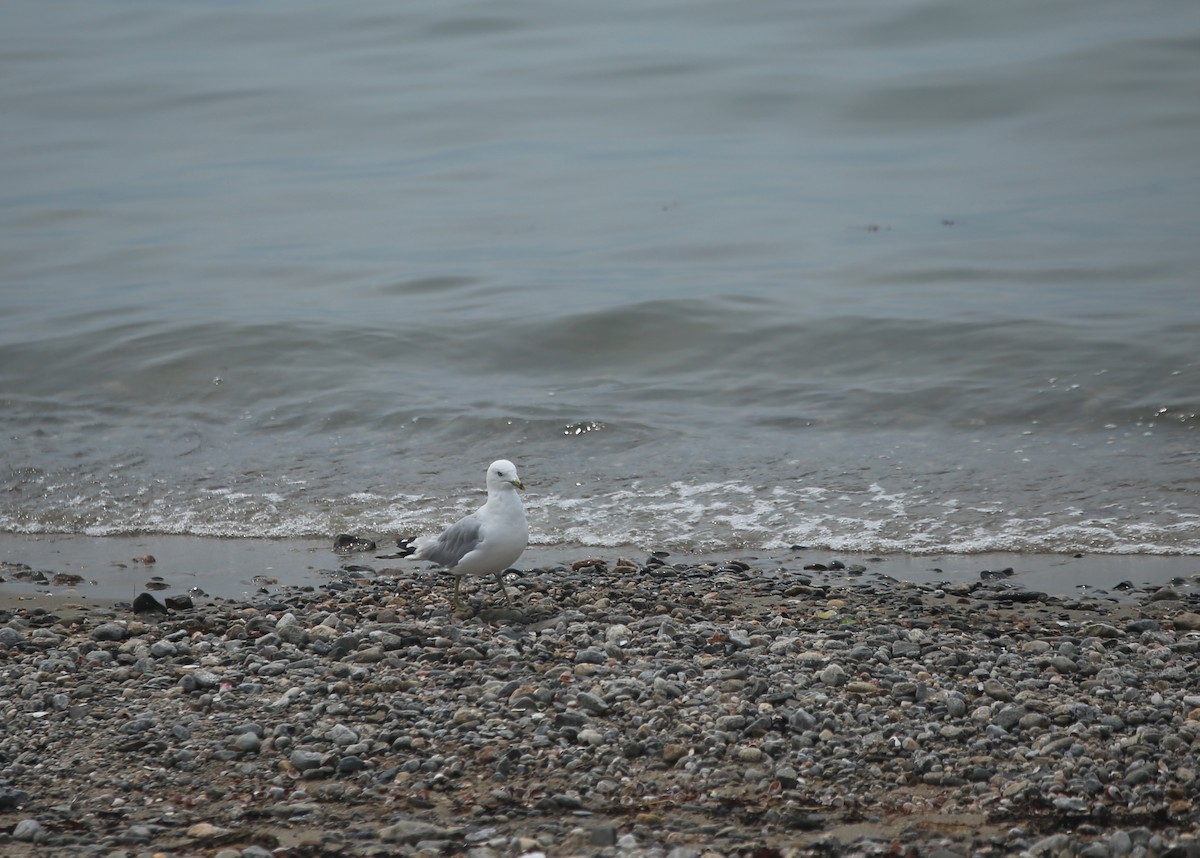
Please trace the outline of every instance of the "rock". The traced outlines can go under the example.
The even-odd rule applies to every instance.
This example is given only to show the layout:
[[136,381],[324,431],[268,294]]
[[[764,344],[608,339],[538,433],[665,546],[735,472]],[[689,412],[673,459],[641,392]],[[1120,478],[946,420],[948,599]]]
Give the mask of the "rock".
[[1025,707],[1020,705],[1006,705],[993,718],[993,723],[1005,730],[1008,731],[1019,725],[1021,718],[1027,714]]
[[1057,812],[1069,814],[1086,814],[1089,809],[1087,802],[1080,798],[1076,797],[1058,797],[1053,800],[1053,806]]
[[948,717],[953,718],[960,718],[966,714],[967,706],[964,698],[959,694],[955,692],[951,692],[946,694],[945,703]]
[[994,679],[988,679],[983,682],[982,687],[983,693],[996,700],[1005,702],[1012,701],[1014,697],[1013,693],[1001,683]]
[[0,786],[0,811],[10,811],[26,803],[29,799],[29,795],[24,791],[5,786]]
[[135,613],[167,613],[167,608],[154,596],[150,593],[144,592],[138,595],[134,600],[132,604],[132,608]]
[[578,664],[605,664],[609,658],[603,650],[588,648],[579,651],[576,655],[574,661]]
[[1145,601],[1149,603],[1167,601],[1178,601],[1181,595],[1175,590],[1170,587],[1165,586],[1156,590],[1147,597]]
[[1200,613],[1190,612],[1184,612],[1173,617],[1172,621],[1176,628],[1181,630],[1190,631],[1200,630]]
[[882,689],[873,683],[864,681],[851,681],[845,684],[845,690],[849,693],[871,695],[882,694]]
[[220,680],[219,676],[211,671],[202,669],[199,669],[192,672],[190,676],[194,683],[195,687],[202,690],[215,688],[220,684]]
[[187,837],[194,839],[211,839],[226,836],[233,830],[225,827],[218,826],[208,822],[201,822],[189,826],[185,832]]
[[1132,841],[1128,833],[1122,829],[1118,829],[1108,836],[1108,844],[1111,855],[1115,858],[1121,858],[1131,852],[1133,846]]
[[104,642],[111,642],[124,640],[127,633],[126,627],[120,623],[108,622],[97,626],[93,629],[90,636],[94,640]]
[[414,820],[402,820],[379,829],[377,833],[378,839],[385,843],[395,843],[411,845],[424,841],[433,841],[454,839],[458,834],[457,830],[444,828],[433,823]]
[[324,738],[338,746],[345,747],[355,743],[359,740],[358,734],[346,726],[340,723],[335,725],[324,734]]
[[19,841],[29,842],[40,841],[45,839],[46,834],[45,830],[38,820],[31,818],[27,818],[19,821],[14,827],[12,833],[12,837]]
[[589,712],[596,714],[602,715],[608,712],[610,708],[608,704],[602,699],[588,692],[582,692],[577,696],[577,701],[580,706]]
[[262,746],[262,739],[253,733],[247,732],[236,735],[230,740],[229,747],[240,753],[256,753],[260,751]]
[[1144,764],[1132,767],[1124,776],[1123,781],[1127,786],[1138,786],[1154,779],[1157,773],[1157,767],[1150,764]]
[[305,749],[297,749],[292,751],[289,760],[292,766],[302,772],[318,768],[322,763],[324,759],[324,755],[319,752]]
[[588,840],[589,845],[601,847],[616,846],[618,834],[616,827],[612,825],[599,825],[591,828]]
[[1161,630],[1161,624],[1158,620],[1151,618],[1142,618],[1130,621],[1126,626],[1127,631],[1134,634],[1142,634],[1146,632],[1151,632]]
[[579,743],[595,746],[599,746],[605,743],[605,739],[604,734],[597,730],[586,728],[579,731],[578,736]]
[[619,646],[625,646],[632,640],[633,635],[628,626],[621,624],[615,624],[608,627],[605,632],[605,639],[607,643]]
[[339,534],[335,537],[333,548],[335,552],[344,554],[362,552],[375,551],[377,547],[375,541],[357,535],[349,534]]
[[845,670],[839,665],[835,663],[827,666],[821,671],[819,675],[821,682],[828,686],[837,687],[845,684],[847,679]]
[[668,765],[672,765],[688,755],[688,748],[681,744],[675,743],[671,743],[663,746],[662,758]]
[[366,768],[367,764],[362,758],[354,755],[348,755],[339,759],[336,770],[340,774],[349,774],[361,771]]
[[1070,842],[1070,835],[1063,833],[1060,833],[1051,835],[1040,840],[1035,843],[1030,847],[1029,851],[1033,856],[1047,855],[1056,856],[1065,849]]

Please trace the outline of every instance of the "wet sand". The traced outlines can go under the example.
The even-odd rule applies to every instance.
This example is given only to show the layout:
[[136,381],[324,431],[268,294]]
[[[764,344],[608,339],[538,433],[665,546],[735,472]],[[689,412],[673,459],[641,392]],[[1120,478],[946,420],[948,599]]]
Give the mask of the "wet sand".
[[[0,534],[0,563],[25,565],[46,575],[46,582],[25,580],[11,567],[0,567],[0,605],[8,600],[41,601],[63,598],[99,605],[128,602],[147,588],[160,595],[183,594],[195,589],[212,597],[242,599],[283,586],[318,586],[347,565],[364,565],[393,576],[422,567],[404,560],[378,558],[391,553],[394,543],[386,536],[369,535],[378,543],[377,551],[340,555],[332,550],[333,540],[226,539],[185,536],[104,537]],[[1063,595],[1109,590],[1125,582],[1137,587],[1159,586],[1200,576],[1200,557],[1163,555],[1075,555],[994,553],[973,555],[858,555],[803,549],[672,557],[672,561],[717,562],[740,557],[759,565],[799,571],[809,566],[840,561],[848,567],[864,567],[862,572],[831,570],[826,576],[830,581],[861,582],[879,576],[920,583],[979,581],[983,573],[1012,570],[1012,584]],[[523,569],[577,561],[592,556],[642,558],[657,547],[535,547],[528,549],[517,566]],[[77,583],[54,575],[80,576]],[[140,562],[149,555],[154,563]]]

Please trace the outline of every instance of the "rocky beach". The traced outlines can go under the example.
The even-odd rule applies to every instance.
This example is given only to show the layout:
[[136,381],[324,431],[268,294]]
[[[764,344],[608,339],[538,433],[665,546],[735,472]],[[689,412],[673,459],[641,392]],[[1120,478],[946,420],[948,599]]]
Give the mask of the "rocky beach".
[[232,600],[200,596],[166,611],[6,594],[0,606],[0,850],[8,856],[442,856],[652,856],[691,858],[859,855],[1198,858],[1200,851],[1200,604],[1194,575],[1163,584],[1058,594],[1019,585],[1001,572],[968,582],[908,583],[888,576],[886,560],[861,566],[748,558],[715,562],[661,554],[631,558],[604,555],[538,566],[507,578],[517,608],[509,609],[492,581],[466,581],[467,610],[452,612],[449,579],[427,568],[353,557],[325,581]]

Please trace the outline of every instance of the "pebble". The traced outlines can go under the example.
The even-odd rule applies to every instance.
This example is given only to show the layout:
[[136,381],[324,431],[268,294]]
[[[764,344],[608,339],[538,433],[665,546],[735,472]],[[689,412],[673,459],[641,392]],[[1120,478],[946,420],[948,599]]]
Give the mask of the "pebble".
[[46,832],[42,825],[35,819],[28,818],[18,821],[12,831],[12,837],[17,840],[30,842],[44,839]]
[[167,614],[98,608],[0,610],[0,845],[35,844],[48,855],[183,854],[180,850],[236,858],[290,854],[278,835],[340,857],[466,855],[476,858],[571,855],[719,858],[737,855],[867,855],[1191,858],[1200,817],[1193,797],[1200,786],[1200,606],[1183,586],[1147,593],[1131,587],[1112,600],[1021,591],[1014,577],[938,587],[887,580],[870,571],[804,570],[799,558],[708,563],[652,554],[653,562],[592,562],[584,575],[566,565],[525,571],[514,584],[519,606],[511,612],[486,594],[472,600],[478,614],[455,615],[421,575],[336,577],[325,587],[262,593],[246,602],[196,602]]

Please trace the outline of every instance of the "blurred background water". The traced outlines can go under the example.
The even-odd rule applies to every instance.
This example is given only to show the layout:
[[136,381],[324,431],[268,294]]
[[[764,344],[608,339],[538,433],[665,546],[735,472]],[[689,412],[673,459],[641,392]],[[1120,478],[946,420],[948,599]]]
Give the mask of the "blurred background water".
[[534,543],[714,551],[802,544],[846,551],[1200,553],[1200,241],[1200,6],[1190,2],[959,4],[934,0],[741,4],[660,0],[589,5],[545,2],[352,3],[12,2],[0,13],[0,425],[4,433],[0,532],[325,537],[344,530],[387,534],[440,525],[480,502],[486,464],[508,456],[526,478]]

